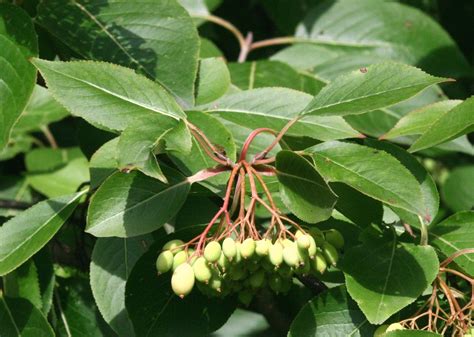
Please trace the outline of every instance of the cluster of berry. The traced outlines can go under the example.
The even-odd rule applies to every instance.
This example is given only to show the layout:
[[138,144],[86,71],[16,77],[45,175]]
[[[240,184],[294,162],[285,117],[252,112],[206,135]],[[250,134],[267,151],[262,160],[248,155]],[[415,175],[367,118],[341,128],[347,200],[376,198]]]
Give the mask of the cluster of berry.
[[202,252],[196,251],[180,240],[172,240],[165,244],[156,261],[156,266],[159,274],[172,271],[171,285],[174,292],[182,298],[190,293],[196,283],[200,291],[209,296],[225,296],[232,293],[238,293],[238,297],[244,304],[248,304],[257,290],[265,286],[270,287],[275,293],[283,293],[289,290],[293,282],[293,275],[321,275],[329,265],[335,265],[339,257],[339,252],[345,243],[341,234],[336,230],[329,230],[324,233],[314,228],[307,232],[297,231],[292,238],[281,238],[274,241],[267,239],[255,240],[251,238],[247,238],[241,242],[229,237],[225,238],[221,244],[217,241],[209,241]]

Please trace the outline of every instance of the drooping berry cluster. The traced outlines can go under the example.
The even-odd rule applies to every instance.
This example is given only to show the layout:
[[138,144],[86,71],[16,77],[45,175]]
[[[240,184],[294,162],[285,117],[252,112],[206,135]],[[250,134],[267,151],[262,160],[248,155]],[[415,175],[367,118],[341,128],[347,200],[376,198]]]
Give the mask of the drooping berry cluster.
[[314,227],[307,232],[299,230],[290,238],[279,238],[275,240],[266,239],[256,240],[249,238],[240,241],[230,237],[225,238],[222,242],[212,241],[207,243],[201,254],[180,240],[173,240],[164,245],[162,250],[157,259],[156,266],[159,274],[173,270],[171,282],[173,291],[182,298],[190,293],[195,284],[202,293],[211,296],[225,296],[236,292],[241,302],[248,305],[256,291],[263,287],[268,287],[276,293],[284,293],[289,290],[293,282],[293,277],[299,275],[320,275],[324,273],[329,265],[335,265],[339,257],[339,252],[345,243],[341,234],[336,229],[322,232]]

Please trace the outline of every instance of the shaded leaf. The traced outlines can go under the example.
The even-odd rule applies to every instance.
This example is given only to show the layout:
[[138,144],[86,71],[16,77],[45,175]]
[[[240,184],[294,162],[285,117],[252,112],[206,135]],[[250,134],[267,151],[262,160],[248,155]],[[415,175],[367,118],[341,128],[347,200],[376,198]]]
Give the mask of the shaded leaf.
[[125,285],[131,271],[139,257],[147,250],[149,245],[153,242],[151,236],[140,236],[133,238],[101,238],[96,241],[92,255],[92,259],[90,269],[90,280],[92,292],[96,303],[105,321],[121,336],[134,336],[133,327],[125,307]]
[[192,105],[193,101],[194,84],[197,68],[199,45],[199,38],[192,20],[184,9],[175,0],[161,1],[131,0],[131,1],[109,0],[105,2],[94,2],[81,0],[65,3],[61,0],[42,1],[38,9],[37,22],[69,47],[84,58],[110,62],[135,69],[160,83],[176,96],[181,98],[187,105]]
[[21,298],[11,298],[0,296],[0,325],[2,329],[2,335],[9,337],[54,337],[55,335],[53,330],[46,319],[39,310],[34,307],[29,301]]
[[382,239],[365,241],[363,245],[349,249],[344,256],[343,267],[348,292],[357,303],[369,321],[374,324],[381,324],[392,315],[416,300],[431,283],[438,273],[439,263],[435,250],[429,246],[418,246],[411,244],[397,242],[397,237],[393,233],[393,239],[389,241]]
[[98,187],[104,180],[112,174],[117,171],[118,165],[117,159],[118,155],[117,144],[118,146],[119,137],[118,137],[111,140],[104,144],[95,152],[91,158],[89,166],[90,168],[90,178],[91,188],[94,189]]
[[[170,273],[157,276],[155,264],[156,259],[163,245],[169,240],[177,238],[186,241],[197,235],[202,228],[198,227],[192,227],[161,238],[137,261],[126,284],[126,305],[137,336],[184,337],[203,337],[222,326],[235,309],[235,300],[230,296],[223,299],[219,298],[210,298],[203,295],[196,289],[182,300],[171,290]],[[183,316],[186,320],[186,324],[183,324]]]
[[303,336],[308,337],[315,336],[323,336],[344,337],[348,336],[361,337],[372,337],[376,327],[369,323],[354,301],[348,296],[345,287],[336,287],[322,293],[314,298],[304,306],[293,321],[291,325],[288,337],[298,337]]
[[[419,66],[433,73],[448,76],[464,76],[471,73],[465,58],[453,40],[434,19],[415,8],[395,2],[381,2],[377,0],[343,0],[325,2],[311,10],[297,28],[296,35],[299,41],[304,41],[315,45],[327,53],[335,53],[336,57],[327,61],[335,64],[337,56],[342,54],[348,59],[354,54],[366,53],[371,58],[381,58],[395,60]],[[313,54],[314,59],[323,53]]]

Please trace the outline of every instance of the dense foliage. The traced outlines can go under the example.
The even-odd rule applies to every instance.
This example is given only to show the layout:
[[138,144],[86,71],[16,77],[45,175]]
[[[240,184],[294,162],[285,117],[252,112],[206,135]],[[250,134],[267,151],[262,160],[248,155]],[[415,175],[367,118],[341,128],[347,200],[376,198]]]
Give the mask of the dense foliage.
[[470,1],[283,0],[71,0],[0,0],[0,337],[103,336],[139,337],[156,336],[328,336],[395,337],[474,336],[474,151],[471,134],[474,130],[474,98],[472,25],[474,6]]

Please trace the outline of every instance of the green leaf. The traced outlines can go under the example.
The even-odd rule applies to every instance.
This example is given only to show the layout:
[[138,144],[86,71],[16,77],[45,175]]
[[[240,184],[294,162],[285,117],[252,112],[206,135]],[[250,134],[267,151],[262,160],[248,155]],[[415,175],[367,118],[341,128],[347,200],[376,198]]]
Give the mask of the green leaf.
[[166,183],[166,178],[163,173],[153,152],[158,145],[158,143],[168,131],[177,126],[177,121],[157,115],[149,115],[132,123],[122,132],[117,145],[118,156],[117,157],[118,167],[122,170],[129,170],[138,169],[143,173],[153,178],[157,179]]
[[455,212],[466,210],[471,210],[474,206],[474,164],[469,166],[463,166],[454,168],[449,174],[449,175],[442,187],[442,192],[443,198],[447,205]]
[[442,78],[431,76],[419,69],[398,63],[387,62],[377,64],[356,70],[338,77],[332,81],[320,91],[302,112],[303,115],[308,114],[327,116],[358,114],[390,106],[394,104],[408,99],[431,85],[439,83],[447,80]]
[[280,183],[280,194],[283,201],[290,211],[295,214],[298,218],[310,223],[315,223],[323,221],[330,217],[337,199],[335,195],[322,177],[306,159],[291,151],[282,151],[277,154],[276,163],[277,176]]
[[335,287],[315,297],[303,307],[293,321],[289,330],[288,337],[298,337],[303,336],[308,337],[315,336],[323,336],[344,337],[348,336],[361,337],[372,337],[375,329],[375,327],[369,323],[354,301],[348,296],[345,287]]
[[91,187],[93,189],[97,188],[104,180],[112,174],[117,171],[118,165],[117,159],[118,155],[118,151],[117,148],[119,140],[119,136],[109,141],[104,144],[92,155],[89,166],[90,169]]
[[463,102],[442,114],[431,124],[430,124],[426,130],[415,142],[409,149],[410,152],[414,152],[440,144],[455,138],[474,130],[474,114],[472,113],[474,108],[474,97],[470,97]]
[[[297,116],[311,100],[311,96],[294,90],[283,88],[261,88],[241,92],[225,96],[216,102],[202,108],[207,112],[216,115],[222,118],[243,126],[254,129],[264,127],[276,130],[281,130],[286,124]],[[324,140],[330,140],[357,137],[360,134],[350,127],[342,118],[335,116],[328,117],[310,116],[305,116],[292,126],[287,133],[289,135],[300,136],[307,136],[315,139]]]
[[21,298],[11,298],[0,296],[0,325],[2,329],[2,336],[11,337],[54,337],[55,335],[53,330],[46,319],[39,310],[34,307],[29,301]]
[[68,111],[55,100],[47,89],[38,85],[36,85],[33,91],[32,95],[28,104],[15,125],[12,132],[15,133],[19,133],[38,130],[47,125],[53,122],[59,121],[68,115]]
[[393,232],[393,240],[389,241],[384,239],[374,240],[368,240],[362,245],[349,249],[344,256],[343,267],[348,292],[357,303],[371,324],[381,324],[392,315],[416,300],[431,283],[438,273],[439,263],[435,250],[429,246],[420,246],[404,243],[398,243],[396,236]]
[[[193,105],[194,82],[198,65],[199,38],[192,20],[184,9],[175,0],[163,1],[136,0],[128,1],[110,0],[104,3],[79,0],[67,3],[61,0],[42,1],[38,9],[37,22],[73,50],[84,58],[110,62],[135,69],[160,83],[176,96],[181,98],[188,106]],[[128,85],[122,82],[125,88]]]
[[188,337],[200,337],[209,336],[211,332],[221,327],[226,321],[235,309],[235,300],[229,296],[225,298],[210,298],[202,294],[196,289],[182,300],[171,289],[171,277],[169,273],[157,276],[155,264],[156,259],[163,245],[169,240],[174,239],[189,240],[202,231],[202,227],[192,227],[167,236],[161,237],[136,263],[126,284],[126,307],[132,320],[136,335],[142,337],[148,336],[173,337],[177,336]]
[[134,238],[101,238],[96,241],[92,255],[92,259],[90,267],[90,281],[93,295],[96,303],[105,321],[120,335],[134,337],[133,327],[125,307],[125,285],[130,273],[136,262],[146,251],[153,240],[151,236],[141,236]]
[[50,171],[63,167],[69,162],[75,159],[84,158],[84,156],[81,151],[78,147],[72,147],[70,148],[63,148],[59,149],[47,148],[36,148],[28,152],[25,157],[25,165],[28,172],[32,172],[34,173]]
[[222,58],[208,58],[200,60],[199,74],[197,83],[196,104],[205,104],[214,101],[224,95],[230,87],[230,77],[229,70],[226,65],[226,64]]
[[391,130],[380,138],[383,139],[392,139],[398,137],[412,135],[420,135],[427,131],[438,118],[462,102],[461,100],[444,100],[415,110],[402,117]]
[[[395,145],[389,143],[376,141],[367,139],[366,144],[371,147],[384,151],[390,154],[402,163],[417,180],[420,186],[422,197],[421,203],[422,201],[424,212],[424,222],[429,223],[434,220],[438,212],[439,206],[439,196],[435,181],[422,165],[415,157],[408,153],[403,149]],[[399,208],[393,208],[394,211],[407,223],[414,227],[420,227],[420,223],[418,217]]]
[[34,59],[33,62],[43,75],[53,96],[74,115],[81,117],[90,123],[100,128],[113,131],[122,131],[131,123],[138,119],[144,118],[151,114],[160,114],[174,119],[185,118],[184,113],[171,96],[158,84],[136,73],[130,69],[103,62],[78,61],[70,62],[56,62]]
[[314,95],[321,90],[321,88],[327,84],[308,73],[301,73],[284,63],[277,61],[271,61],[263,60],[261,61],[256,61],[240,63],[229,63],[229,68],[233,84],[241,89],[246,90],[264,87],[283,87],[302,91]]
[[177,126],[176,126],[170,130],[164,135],[163,139],[165,143],[165,151],[175,151],[180,152],[184,154],[190,154],[192,147],[192,136],[190,131],[188,127],[184,121],[181,119]]
[[75,192],[82,184],[90,180],[89,176],[88,163],[87,158],[81,157],[83,158],[76,158],[67,163],[65,166],[51,172],[35,173],[27,173],[27,180],[30,186],[34,189],[48,197],[51,198]]
[[43,201],[36,204],[5,223],[0,228],[0,276],[4,275],[18,267],[42,248],[56,233],[72,213],[78,204],[81,197],[87,191],[83,191],[72,195],[64,196]]
[[389,205],[404,209],[415,214],[425,215],[426,211],[424,208],[420,185],[411,172],[397,160],[386,152],[355,144],[334,141],[320,144],[305,150],[306,153],[313,156],[318,171],[328,180],[334,182],[342,182],[371,197]]
[[326,62],[336,64],[341,54],[348,59],[355,54],[359,54],[361,58],[381,58],[394,60],[419,66],[433,73],[446,76],[463,76],[473,73],[466,60],[453,40],[434,19],[415,8],[395,2],[383,2],[376,0],[347,0],[343,1],[329,1],[321,4],[308,13],[296,30],[296,39],[319,47],[319,53],[312,53],[314,60],[323,57],[327,54],[333,54],[334,58],[327,58]]
[[22,298],[26,299],[34,305],[37,309],[42,310],[42,301],[39,280],[38,271],[33,260],[29,260],[18,268],[4,276],[3,281],[3,289],[6,296],[13,298]]
[[[447,257],[461,250],[474,247],[474,236],[472,235],[474,228],[474,211],[467,211],[465,212],[460,212],[453,215],[441,222],[436,224],[430,228],[430,243],[442,252]],[[472,276],[474,276],[474,254],[465,254],[454,259],[455,263]]]
[[28,14],[17,6],[6,4],[0,4],[0,43],[2,47],[0,51],[0,67],[2,70],[0,76],[0,114],[2,118],[0,122],[0,151],[2,151],[8,142],[12,128],[25,107],[32,92],[36,81],[36,69],[28,62],[31,57],[37,56],[38,52],[37,38],[32,21]]
[[[203,112],[193,111],[187,112],[189,121],[202,130],[207,137],[218,149],[222,151],[232,160],[236,161],[236,147],[232,135],[228,129],[215,117]],[[216,166],[218,164],[208,157],[194,136],[192,139],[192,147],[190,153],[186,154],[175,151],[170,152],[171,159],[180,169],[185,175],[189,176],[207,168]],[[216,185],[225,184],[227,180],[226,175],[220,175],[207,180],[204,184]]]
[[189,182],[176,173],[166,174],[169,182],[168,185],[137,172],[126,174],[118,172],[109,177],[99,188],[92,198],[88,210],[86,232],[99,237],[108,237],[112,236],[129,237],[149,233],[159,228],[172,218],[180,209],[186,198],[190,188]]
[[73,337],[115,337],[116,335],[103,320],[94,302],[89,283],[87,278],[73,270],[74,276],[66,279],[58,279],[58,288],[55,292],[55,305],[57,321],[56,328],[58,336]]
[[222,57],[224,56],[221,50],[211,41],[205,38],[200,37],[200,42],[201,40],[200,47],[200,58],[205,58]]

